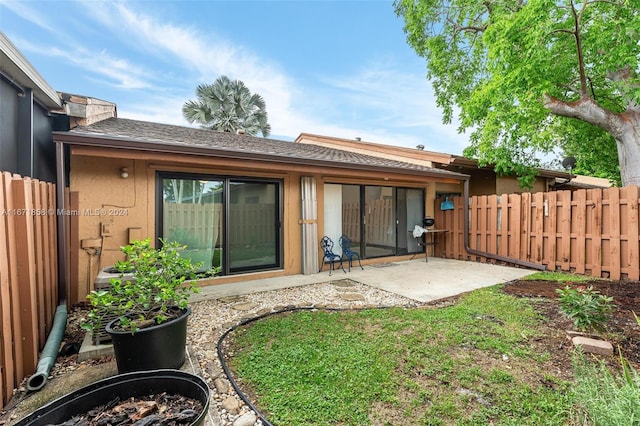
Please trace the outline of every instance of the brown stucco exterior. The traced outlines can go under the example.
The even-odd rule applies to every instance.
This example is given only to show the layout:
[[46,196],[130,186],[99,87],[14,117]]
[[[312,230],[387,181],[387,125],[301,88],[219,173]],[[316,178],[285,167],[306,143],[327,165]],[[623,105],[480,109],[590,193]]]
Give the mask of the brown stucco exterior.
[[[352,164],[313,159],[288,161],[283,161],[270,155],[252,158],[232,158],[236,155],[199,155],[186,149],[182,152],[162,152],[162,147],[137,149],[135,141],[104,140],[103,134],[94,139],[89,135],[77,135],[72,132],[59,132],[54,139],[69,147],[69,210],[76,213],[70,216],[70,238],[69,243],[71,300],[82,301],[92,289],[94,280],[99,271],[122,258],[120,247],[135,239],[156,238],[157,197],[156,172],[176,172],[276,179],[282,182],[282,269],[223,276],[201,281],[202,285],[224,284],[252,279],[298,274],[302,273],[301,177],[314,177],[317,185],[317,226],[318,238],[324,234],[324,184],[361,184],[423,189],[425,193],[425,214],[433,217],[437,185],[461,186],[464,175],[437,171],[433,172],[427,168],[395,168],[385,164],[356,167]],[[363,264],[389,261],[389,257],[363,260]],[[122,167],[127,169],[128,178],[121,177]],[[286,147],[297,145],[289,142]],[[323,254],[318,253],[319,261]]]

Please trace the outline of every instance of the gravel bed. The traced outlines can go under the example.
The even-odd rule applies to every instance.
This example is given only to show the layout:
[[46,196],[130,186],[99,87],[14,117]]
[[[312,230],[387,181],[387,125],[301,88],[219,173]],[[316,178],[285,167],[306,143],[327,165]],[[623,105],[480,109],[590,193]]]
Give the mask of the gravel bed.
[[[211,390],[210,418],[205,425],[210,426],[213,420],[213,426],[246,426],[263,425],[256,415],[240,398],[234,390],[223,371],[217,355],[217,342],[224,332],[244,320],[269,313],[297,307],[336,309],[357,309],[394,306],[415,307],[427,305],[408,298],[347,279],[236,296],[230,296],[197,301],[190,304],[192,311],[188,321],[187,347],[191,362],[200,364],[194,368],[208,383]],[[48,379],[61,378],[72,371],[110,362],[115,370],[114,356],[107,356],[79,362],[76,353],[86,333],[80,326],[85,320],[89,307],[85,304],[72,307],[69,314],[63,343],[71,355],[58,357]],[[16,389],[17,400],[26,393],[26,378]],[[17,420],[15,413],[9,413],[9,421]],[[69,346],[64,343],[72,342]]]
[[188,344],[192,357],[196,358],[199,364],[204,378],[210,384],[212,396],[211,405],[214,424],[219,425],[242,426],[263,425],[256,415],[236,394],[223,371],[217,355],[217,343],[222,334],[231,327],[246,319],[288,308],[301,307],[358,309],[385,306],[394,306],[415,307],[424,305],[413,300],[350,280],[346,279],[330,282],[236,296],[225,297],[193,303],[188,328]]

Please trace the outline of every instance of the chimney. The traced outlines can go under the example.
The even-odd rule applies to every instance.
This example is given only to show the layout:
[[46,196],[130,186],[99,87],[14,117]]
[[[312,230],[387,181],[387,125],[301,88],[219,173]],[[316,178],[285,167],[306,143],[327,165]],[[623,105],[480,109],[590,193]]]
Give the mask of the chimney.
[[422,151],[423,149],[424,151],[424,145],[420,144],[416,146],[417,149]]
[[64,113],[70,118],[70,128],[81,126],[87,126],[113,117],[117,117],[117,107],[115,103],[109,102],[94,98],[84,96],[58,92],[59,95],[63,102]]

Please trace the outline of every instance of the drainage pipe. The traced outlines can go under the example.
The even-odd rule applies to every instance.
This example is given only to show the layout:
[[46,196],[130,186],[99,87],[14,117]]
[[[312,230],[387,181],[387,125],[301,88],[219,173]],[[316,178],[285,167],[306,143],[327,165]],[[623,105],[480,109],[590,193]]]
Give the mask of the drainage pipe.
[[469,244],[469,219],[470,215],[469,208],[469,179],[465,179],[463,190],[464,191],[463,198],[464,205],[463,209],[464,215],[464,226],[463,237],[465,250],[469,253],[475,255],[489,258],[508,263],[510,263],[532,269],[545,271],[547,266],[518,259],[502,256],[495,254],[472,249]]
[[67,320],[67,312],[66,301],[64,301],[57,307],[52,327],[36,368],[36,372],[27,380],[27,391],[38,391],[43,388],[48,378],[50,372],[56,360],[60,345],[65,331]]

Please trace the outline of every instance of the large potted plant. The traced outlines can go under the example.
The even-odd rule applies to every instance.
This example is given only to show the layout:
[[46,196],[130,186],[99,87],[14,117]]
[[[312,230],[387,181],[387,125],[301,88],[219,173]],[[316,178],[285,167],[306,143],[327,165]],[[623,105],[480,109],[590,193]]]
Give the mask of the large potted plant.
[[[181,256],[185,248],[176,242],[163,242],[160,249],[153,248],[150,244],[150,239],[133,242],[122,249],[126,256],[125,260],[117,262],[115,266],[121,273],[120,278],[112,279],[108,288],[92,291],[88,298],[92,308],[83,327],[88,330],[96,331],[106,327],[106,331],[111,337],[119,373],[144,370],[161,369],[176,369],[182,367],[185,357],[187,318],[191,311],[188,305],[189,296],[198,291],[196,275],[200,265],[192,263],[188,257]],[[132,273],[134,279],[124,279],[124,272]]]

